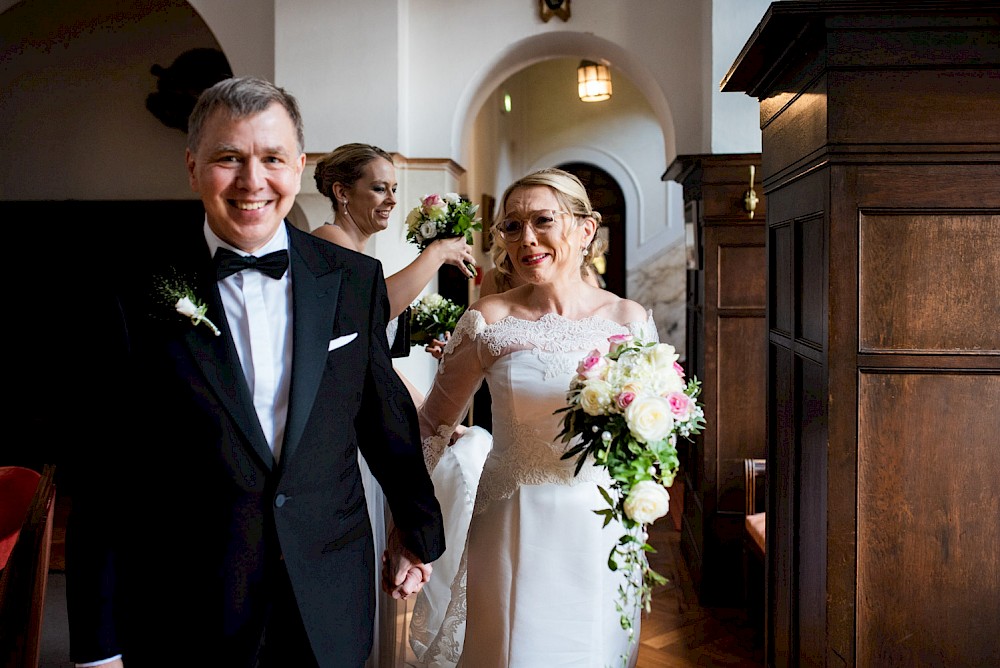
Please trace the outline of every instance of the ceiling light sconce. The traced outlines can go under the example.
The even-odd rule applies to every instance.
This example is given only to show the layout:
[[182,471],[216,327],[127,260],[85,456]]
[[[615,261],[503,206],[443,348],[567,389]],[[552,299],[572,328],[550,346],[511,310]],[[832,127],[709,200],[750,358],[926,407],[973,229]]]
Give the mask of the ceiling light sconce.
[[583,60],[578,67],[578,92],[581,100],[587,102],[595,102],[609,99],[612,94],[612,85],[609,64],[605,62],[600,63],[587,60]]

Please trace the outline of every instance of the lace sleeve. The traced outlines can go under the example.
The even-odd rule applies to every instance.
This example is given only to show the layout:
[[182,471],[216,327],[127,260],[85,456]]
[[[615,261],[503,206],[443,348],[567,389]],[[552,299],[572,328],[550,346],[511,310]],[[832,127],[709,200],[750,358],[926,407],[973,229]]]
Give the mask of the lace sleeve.
[[485,321],[479,311],[467,310],[459,320],[445,349],[432,385],[419,411],[419,417],[425,462],[429,472],[433,471],[450,440],[455,428],[467,414],[469,404],[484,379],[484,367],[480,351],[482,334],[486,327]]
[[631,322],[626,325],[629,331],[633,336],[646,342],[655,343],[659,343],[658,331],[652,314],[652,310],[647,310],[647,319],[643,322]]

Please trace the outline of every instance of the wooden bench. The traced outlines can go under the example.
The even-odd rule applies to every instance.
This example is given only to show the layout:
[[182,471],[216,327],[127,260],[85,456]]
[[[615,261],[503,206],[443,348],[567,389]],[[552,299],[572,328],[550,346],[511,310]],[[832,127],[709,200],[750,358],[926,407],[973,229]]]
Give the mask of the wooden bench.
[[765,500],[766,464],[764,459],[744,459],[746,495],[743,544],[744,597],[747,607],[748,619],[757,631],[760,638],[763,638],[765,603],[765,593],[766,515],[764,506]]

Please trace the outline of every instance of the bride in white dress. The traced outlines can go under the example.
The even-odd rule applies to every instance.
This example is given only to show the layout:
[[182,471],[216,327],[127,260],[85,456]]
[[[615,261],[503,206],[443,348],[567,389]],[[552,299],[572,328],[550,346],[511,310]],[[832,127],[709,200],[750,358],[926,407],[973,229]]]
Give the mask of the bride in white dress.
[[[578,179],[564,171],[552,169],[534,173],[515,182],[504,194],[493,254],[498,268],[516,272],[526,285],[478,300],[463,316],[446,347],[437,376],[419,413],[428,467],[433,471],[481,381],[487,380],[493,400],[493,446],[484,464],[465,546],[449,543],[448,551],[462,550],[461,565],[452,584],[448,610],[429,615],[418,600],[411,630],[422,665],[479,668],[574,666],[620,666],[633,659],[637,643],[622,629],[616,605],[623,575],[607,568],[608,555],[623,530],[619,524],[602,528],[602,519],[592,512],[605,506],[597,484],[610,485],[610,477],[600,467],[588,466],[574,476],[575,460],[561,460],[564,447],[557,439],[562,420],[553,412],[565,405],[569,382],[580,360],[592,349],[607,350],[609,335],[629,333],[654,341],[656,335],[650,314],[640,305],[585,283],[580,269],[600,221]],[[634,629],[638,634],[639,612],[634,612]]]

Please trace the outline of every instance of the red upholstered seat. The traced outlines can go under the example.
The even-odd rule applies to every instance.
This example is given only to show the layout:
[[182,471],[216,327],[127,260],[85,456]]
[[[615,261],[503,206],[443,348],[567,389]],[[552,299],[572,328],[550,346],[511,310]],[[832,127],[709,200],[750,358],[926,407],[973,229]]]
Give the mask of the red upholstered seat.
[[0,468],[0,505],[6,534],[13,534],[13,548],[4,552],[4,566],[0,574],[0,665],[12,668],[36,668],[39,664],[42,625],[52,538],[55,501],[55,465],[46,465],[41,473],[18,467]]
[[15,544],[41,477],[40,473],[28,468],[14,466],[0,467],[0,569],[6,566],[9,556]]

